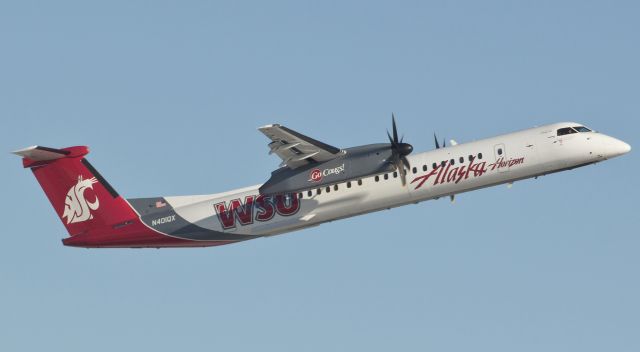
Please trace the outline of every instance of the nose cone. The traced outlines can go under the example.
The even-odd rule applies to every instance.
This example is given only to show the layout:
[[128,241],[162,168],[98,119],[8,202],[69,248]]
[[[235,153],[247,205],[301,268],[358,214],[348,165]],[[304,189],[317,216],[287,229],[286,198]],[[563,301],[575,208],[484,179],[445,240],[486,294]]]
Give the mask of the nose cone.
[[610,137],[605,141],[605,145],[607,157],[611,158],[623,155],[627,153],[631,150],[631,146],[628,144],[622,141],[612,137]]
[[628,144],[622,141],[620,141],[621,145],[620,146],[621,155],[624,154],[625,154],[631,151],[631,146]]

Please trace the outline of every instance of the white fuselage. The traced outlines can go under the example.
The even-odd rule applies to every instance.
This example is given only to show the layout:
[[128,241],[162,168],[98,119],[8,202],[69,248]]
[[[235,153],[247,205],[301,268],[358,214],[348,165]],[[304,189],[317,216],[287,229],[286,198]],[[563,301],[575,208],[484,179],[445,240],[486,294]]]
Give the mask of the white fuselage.
[[580,125],[575,123],[559,123],[524,130],[478,141],[451,146],[408,156],[411,167],[407,172],[407,185],[403,186],[398,173],[381,174],[322,187],[305,190],[295,195],[285,196],[279,200],[258,195],[259,185],[217,194],[198,196],[164,197],[181,217],[192,223],[216,231],[259,236],[273,235],[313,226],[338,219],[456,194],[482,188],[565,170],[598,162],[626,153],[631,149],[627,144],[614,138],[595,132],[584,132],[557,136],[557,129]]

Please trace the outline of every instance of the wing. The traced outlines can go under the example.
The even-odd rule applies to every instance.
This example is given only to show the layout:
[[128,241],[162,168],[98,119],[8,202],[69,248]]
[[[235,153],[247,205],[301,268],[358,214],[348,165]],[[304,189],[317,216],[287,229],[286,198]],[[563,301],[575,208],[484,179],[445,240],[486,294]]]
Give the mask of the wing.
[[291,169],[295,169],[299,167],[313,163],[323,162],[337,157],[345,153],[340,149],[321,142],[299,133],[288,128],[277,124],[262,126],[258,129],[273,141],[268,145],[270,149],[269,155],[274,153],[282,159],[281,167],[285,166]]

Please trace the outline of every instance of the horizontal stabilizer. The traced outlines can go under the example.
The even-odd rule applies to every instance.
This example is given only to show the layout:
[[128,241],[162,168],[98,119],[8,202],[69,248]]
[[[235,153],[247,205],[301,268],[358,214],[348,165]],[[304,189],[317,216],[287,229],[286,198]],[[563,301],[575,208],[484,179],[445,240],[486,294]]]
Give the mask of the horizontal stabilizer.
[[40,146],[32,146],[11,152],[16,155],[27,158],[33,161],[42,161],[53,160],[65,157],[66,155],[70,154],[70,151],[51,148]]
[[14,151],[11,153],[23,157],[23,166],[26,168],[39,166],[48,164],[58,159],[80,157],[89,153],[88,147],[84,146],[69,147],[63,149],[59,149],[40,146],[32,146],[26,148]]

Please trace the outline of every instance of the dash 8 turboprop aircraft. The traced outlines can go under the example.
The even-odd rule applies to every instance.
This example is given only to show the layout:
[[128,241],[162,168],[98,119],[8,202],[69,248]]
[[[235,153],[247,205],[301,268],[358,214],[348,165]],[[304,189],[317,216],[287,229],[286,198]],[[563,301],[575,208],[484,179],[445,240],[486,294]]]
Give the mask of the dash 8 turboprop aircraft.
[[57,149],[35,146],[13,152],[23,158],[23,167],[31,169],[70,234],[62,242],[68,246],[96,248],[101,247],[195,247],[220,245],[288,232],[318,225],[325,222],[442,197],[454,198],[456,194],[592,164],[628,153],[630,145],[614,138],[591,130],[578,123],[566,122],[537,127],[460,145],[451,140],[450,146],[436,142],[436,150],[411,155],[413,147],[399,139],[394,117],[391,134],[387,133],[390,143],[366,145],[340,149],[313,139],[276,123],[258,129],[270,139],[269,150],[283,160],[265,184],[209,195],[181,196],[125,199],[109,184],[85,158],[89,148],[80,146]]

